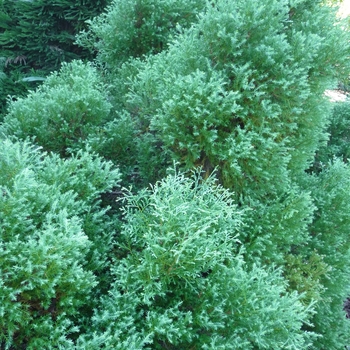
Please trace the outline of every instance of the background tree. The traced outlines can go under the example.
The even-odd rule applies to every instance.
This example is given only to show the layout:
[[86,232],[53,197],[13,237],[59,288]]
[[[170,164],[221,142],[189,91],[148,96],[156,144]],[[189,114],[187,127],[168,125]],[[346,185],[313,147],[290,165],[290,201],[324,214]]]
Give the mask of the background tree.
[[89,51],[75,44],[75,35],[86,27],[86,20],[98,15],[108,4],[109,0],[87,1],[57,1],[53,2],[44,0],[34,1],[22,1],[1,0],[0,5],[0,57],[5,60],[4,72],[6,76],[2,83],[2,89],[0,97],[0,111],[2,115],[5,111],[6,100],[8,95],[15,97],[25,95],[29,87],[33,89],[48,73],[60,68],[61,63],[80,58],[91,59]]

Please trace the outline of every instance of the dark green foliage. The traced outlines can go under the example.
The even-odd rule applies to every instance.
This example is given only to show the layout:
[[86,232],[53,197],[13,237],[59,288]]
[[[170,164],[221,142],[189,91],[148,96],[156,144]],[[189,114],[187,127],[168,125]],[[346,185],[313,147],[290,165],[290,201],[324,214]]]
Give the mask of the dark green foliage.
[[31,137],[47,151],[52,151],[65,155],[82,147],[83,142],[89,134],[97,130],[97,126],[106,121],[111,107],[103,93],[104,88],[96,71],[90,64],[84,64],[80,61],[74,61],[68,64],[64,64],[59,72],[52,73],[41,87],[35,91],[31,91],[26,98],[21,98],[11,103],[9,107],[9,112],[6,116],[2,127],[3,133],[9,136],[13,135],[21,139]]
[[329,134],[329,139],[327,144],[322,147],[318,150],[314,167],[313,166],[314,170],[319,170],[322,168],[322,164],[325,165],[334,157],[338,157],[344,160],[344,162],[348,162],[348,158],[350,157],[350,132],[350,104],[349,100],[344,102],[339,102],[335,103],[332,112],[329,125],[327,130]]
[[139,189],[150,184],[163,177],[165,173],[166,166],[170,164],[168,155],[166,150],[160,153],[157,141],[151,133],[142,134],[139,128],[129,113],[123,112],[111,121],[101,125],[97,132],[90,134],[85,143],[93,150],[105,158],[112,161],[119,166],[123,176],[123,182],[127,185],[131,185]]
[[1,0],[0,5],[0,57],[5,59],[5,71],[6,75],[0,94],[1,113],[5,112],[6,95],[17,96],[23,96],[28,89],[34,89],[35,84],[21,81],[25,77],[42,77],[59,68],[61,63],[80,58],[92,58],[90,52],[75,44],[75,35],[86,27],[86,21],[101,13],[109,1],[103,0],[91,1],[87,0],[75,1],[61,0],[52,2],[46,0],[24,1]]
[[43,154],[35,147],[27,143],[13,143],[7,140],[1,140],[0,155],[0,306],[0,347],[6,349],[31,349],[60,347],[69,348],[73,346],[70,336],[78,331],[77,327],[93,302],[93,289],[101,279],[93,275],[106,267],[113,232],[104,209],[99,206],[99,194],[116,185],[119,178],[119,173],[102,160],[82,152],[76,157],[66,161],[60,161],[56,156],[43,158]]
[[2,122],[4,114],[5,114],[8,100],[14,98],[14,96],[23,96],[26,94],[28,87],[28,83],[21,80],[23,77],[19,71],[14,72],[10,76],[5,73],[6,67],[6,57],[0,55],[0,122]]
[[72,2],[65,0],[52,2],[43,0],[35,1],[11,1],[5,0],[0,3],[1,7],[1,27],[0,44],[2,48],[2,54],[7,58],[8,63],[23,64],[27,67],[48,72],[58,68],[60,63],[74,59],[80,58],[86,54],[82,48],[74,44],[75,36],[78,32],[86,27],[85,21],[95,16],[104,9],[108,2],[104,0],[90,1],[85,0]]

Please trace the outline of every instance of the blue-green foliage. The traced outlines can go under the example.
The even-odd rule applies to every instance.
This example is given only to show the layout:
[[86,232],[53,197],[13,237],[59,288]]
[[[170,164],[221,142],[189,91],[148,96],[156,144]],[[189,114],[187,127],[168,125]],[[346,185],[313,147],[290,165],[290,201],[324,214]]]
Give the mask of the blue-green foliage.
[[133,57],[140,57],[147,54],[159,52],[166,48],[171,38],[177,31],[178,26],[188,27],[194,22],[199,12],[205,8],[206,0],[114,0],[101,15],[88,22],[90,26],[88,31],[80,33],[77,41],[81,46],[86,47],[93,51],[97,50],[97,58],[98,62],[112,71],[124,62]]
[[266,271],[256,265],[249,269],[245,265],[240,252],[242,245],[239,240],[245,214],[233,201],[232,194],[214,183],[213,177],[204,181],[197,175],[189,178],[180,173],[167,177],[149,190],[144,190],[135,195],[128,194],[124,209],[126,218],[121,233],[123,238],[120,248],[128,253],[127,257],[115,263],[112,271],[115,279],[109,295],[101,299],[101,307],[95,314],[93,328],[94,332],[80,338],[77,348],[130,349],[300,349],[308,347],[311,335],[302,331],[301,327],[310,316],[311,310],[303,307],[296,292],[288,293],[279,272],[270,268]]
[[[319,245],[326,244],[332,252],[333,247],[321,236],[317,245],[313,230],[322,202],[319,192],[313,192],[304,185],[304,174],[313,162],[316,151],[327,138],[326,130],[330,111],[330,104],[323,95],[325,89],[329,88],[337,77],[350,69],[347,60],[349,52],[347,33],[334,21],[335,11],[318,1],[267,1],[259,4],[255,1],[233,1],[219,0],[200,15],[197,23],[177,36],[168,49],[142,62],[132,61],[122,67],[120,74],[133,71],[130,66],[136,67],[128,84],[127,97],[124,104],[142,128],[141,133],[150,133],[158,143],[159,153],[165,149],[186,169],[201,166],[207,175],[216,169],[216,176],[220,183],[231,189],[242,208],[248,208],[240,238],[245,247],[245,259],[250,265],[259,260],[262,264],[285,266],[284,275],[289,282],[290,289],[305,293],[304,302],[317,298],[320,309],[327,300],[328,278],[336,267],[331,260],[341,258],[333,253],[328,260]],[[347,287],[338,283],[338,292],[333,294],[337,317],[338,327],[326,327],[327,322],[315,317],[315,328],[323,337],[322,348],[341,348],[346,341],[342,336],[344,328],[350,329],[341,306]],[[335,215],[348,217],[346,206],[339,206]],[[340,261],[347,263],[347,252]],[[331,195],[325,187],[323,196]],[[338,345],[328,339],[339,339]],[[308,263],[316,269],[307,269]]]
[[327,273],[319,276],[324,289],[321,301],[317,306],[314,322],[315,326],[314,330],[322,335],[315,344],[315,348],[326,349],[336,349],[341,348],[340,344],[349,344],[349,321],[344,319],[343,304],[350,292],[349,283],[349,270],[350,248],[349,234],[350,218],[350,204],[349,200],[350,182],[350,168],[338,159],[326,167],[320,174],[307,176],[304,185],[306,189],[310,191],[317,207],[314,220],[310,228],[311,239],[308,243],[308,251],[314,250],[323,257],[323,261],[328,265]]
[[[130,87],[129,104],[138,108],[138,113],[160,136],[165,145],[173,150],[174,156],[184,159],[188,165],[220,164],[223,182],[241,193],[244,186],[254,193],[264,191],[261,195],[276,191],[277,186],[286,187],[290,169],[294,172],[308,168],[318,144],[327,114],[321,97],[325,88],[330,84],[335,66],[339,61],[337,54],[343,49],[337,49],[333,41],[339,42],[345,35],[330,19],[329,8],[312,5],[313,13],[307,13],[313,20],[306,21],[302,12],[306,5],[291,9],[287,1],[274,1],[257,6],[255,2],[245,1],[218,1],[216,5],[209,8],[195,26],[177,38],[167,51],[148,60]],[[326,74],[322,76],[315,65],[319,65]]]
[[[119,179],[119,172],[112,169],[111,165],[89,154],[81,152],[75,157],[66,161],[60,160],[55,156],[44,156],[38,149],[27,142],[23,143],[1,140],[0,155],[0,298],[0,342],[2,349],[22,348],[31,349],[60,347],[68,348],[73,346],[70,336],[78,331],[77,325],[82,321],[84,313],[93,304],[93,289],[101,279],[93,274],[106,268],[112,233],[103,231],[112,228],[105,210],[99,207],[99,194],[116,185]],[[81,315],[75,318],[80,309]]]
[[[335,18],[335,11],[321,1],[301,0],[219,0],[206,2],[115,0],[103,15],[90,22],[90,29],[79,37],[79,43],[97,51],[96,67],[75,60],[49,77],[40,89],[10,104],[9,112],[0,128],[4,139],[0,150],[1,246],[2,299],[6,306],[0,309],[0,347],[33,349],[49,347],[97,349],[342,349],[349,341],[350,327],[341,306],[348,291],[349,274],[346,268],[349,260],[348,229],[350,222],[348,166],[337,159],[311,168],[315,154],[326,141],[330,107],[323,94],[336,78],[349,72],[349,34]],[[180,171],[166,177],[167,167],[175,161]],[[27,137],[51,153],[43,154],[30,145]],[[130,190],[118,190],[119,179],[132,186]],[[106,200],[126,197],[106,208]],[[195,168],[201,169],[200,175],[186,176]],[[122,174],[101,156],[120,166]]]
[[8,113],[1,128],[7,136],[13,135],[20,139],[31,137],[47,151],[53,151],[65,155],[82,147],[84,141],[90,133],[94,132],[99,125],[108,118],[111,106],[103,93],[103,85],[95,69],[89,64],[85,64],[80,61],[74,61],[68,64],[64,64],[59,72],[52,73],[46,80],[42,86],[35,91],[31,91],[26,98],[21,98],[10,104]]
[[[178,37],[168,50],[150,58],[142,65],[138,64],[139,73],[134,75],[128,94],[127,107],[136,114],[137,120],[152,130],[155,138],[186,168],[202,166],[208,174],[217,166],[219,180],[223,185],[232,189],[242,204],[253,209],[246,232],[246,240],[250,258],[262,257],[267,262],[280,262],[283,255],[290,250],[292,245],[305,244],[308,239],[308,225],[312,219],[314,207],[309,194],[300,189],[296,179],[310,164],[320,141],[325,138],[324,129],[327,122],[328,111],[327,102],[322,96],[324,89],[331,83],[339,62],[344,59],[342,55],[344,44],[338,49],[333,41],[339,43],[346,38],[340,27],[334,25],[330,8],[303,0],[291,6],[288,1],[272,1],[258,5],[253,1],[218,1],[215,6],[210,6],[201,16],[198,23]],[[325,74],[319,74],[320,66]]]

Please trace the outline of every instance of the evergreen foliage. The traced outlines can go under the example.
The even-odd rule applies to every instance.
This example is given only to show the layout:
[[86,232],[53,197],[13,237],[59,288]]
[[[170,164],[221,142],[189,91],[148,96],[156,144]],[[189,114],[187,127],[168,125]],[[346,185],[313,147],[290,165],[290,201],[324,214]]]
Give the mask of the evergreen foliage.
[[68,64],[64,63],[59,72],[52,73],[38,89],[29,93],[27,97],[18,99],[10,104],[9,109],[2,126],[3,132],[7,135],[13,135],[21,139],[31,137],[47,151],[53,151],[65,155],[82,147],[83,141],[104,121],[108,118],[111,106],[103,93],[103,86],[95,69],[89,64],[85,64],[80,61],[74,61]]
[[[85,0],[77,1],[60,0],[54,2],[45,0],[23,1],[1,0],[0,5],[0,57],[6,59],[5,71],[6,75],[0,96],[0,113],[4,113],[7,95],[14,96],[23,96],[29,88],[34,88],[38,77],[45,77],[49,72],[59,69],[62,62],[67,62],[74,59],[91,58],[90,52],[75,44],[75,35],[86,27],[86,20],[98,15],[110,1],[106,0],[89,1]],[[30,83],[23,81],[24,76],[33,78]]]
[[[305,172],[312,164],[316,150],[328,139],[325,131],[330,111],[328,102],[323,96],[324,90],[332,85],[348,68],[347,32],[334,23],[335,9],[310,1],[269,1],[258,6],[255,1],[222,1],[209,6],[196,23],[173,40],[168,49],[142,62],[133,60],[118,71],[122,78],[126,72],[132,72],[124,105],[132,115],[141,133],[154,138],[155,152],[161,153],[165,150],[186,169],[201,166],[208,176],[215,168],[217,178],[224,186],[233,190],[241,208],[251,208],[247,213],[241,237],[246,249],[245,258],[249,265],[259,261],[263,264],[285,266],[285,274],[291,289],[306,293],[304,301],[318,298],[320,305],[327,300],[327,277],[334,266],[331,261],[335,255],[325,261],[323,251],[317,248],[311,228],[315,223],[320,204],[317,192],[311,193],[304,186]],[[338,293],[333,293],[334,301],[338,306],[338,327],[330,328],[325,320],[314,326],[324,338],[323,348],[338,348],[330,339],[342,339],[343,329],[349,327],[341,307],[347,287],[338,283]],[[348,215],[347,208],[338,206],[339,217]],[[316,267],[310,270],[305,267],[309,263]],[[342,262],[348,261],[345,253]]]
[[350,214],[350,204],[348,198],[350,187],[350,168],[339,160],[336,160],[316,176],[310,175],[304,184],[305,188],[311,192],[317,207],[314,220],[310,228],[311,239],[308,244],[308,250],[314,250],[321,256],[328,267],[328,271],[324,274],[320,275],[319,279],[323,286],[322,298],[317,306],[315,317],[313,322],[315,326],[313,330],[322,335],[315,344],[315,348],[324,349],[337,349],[342,347],[338,344],[348,344],[349,322],[344,320],[343,303],[350,292],[349,283],[349,273],[350,245],[349,236]]
[[165,49],[170,39],[177,31],[178,26],[188,27],[195,21],[198,13],[205,8],[206,1],[202,0],[166,0],[162,1],[156,0],[114,0],[101,15],[89,21],[89,29],[80,33],[77,41],[81,46],[97,52],[98,61],[112,71],[122,63],[133,57],[141,57],[144,55],[158,53]]
[[[192,179],[179,174],[169,176],[149,190],[144,190],[135,195],[128,194],[125,208],[125,222],[122,228],[123,241],[120,248],[128,253],[127,257],[117,262],[113,268],[115,281],[108,297],[101,298],[102,308],[95,314],[93,327],[98,337],[81,337],[80,348],[92,348],[117,349],[193,349],[297,349],[306,348],[309,342],[310,334],[301,331],[302,324],[307,321],[310,310],[301,306],[297,293],[286,293],[285,285],[278,271],[265,271],[257,266],[247,270],[240,253],[241,245],[239,240],[244,214],[233,202],[231,193],[214,183],[212,177],[203,182],[196,174]],[[103,346],[96,346],[103,338]]]
[[[329,8],[318,4],[306,5],[304,1],[298,6],[290,8],[285,1],[273,2],[259,6],[252,2],[235,1],[230,3],[219,1],[217,5],[209,8],[198,24],[179,37],[169,50],[149,59],[134,80],[129,90],[128,108],[138,107],[138,117],[159,134],[164,145],[172,150],[175,158],[185,159],[188,167],[206,164],[210,171],[218,164],[222,170],[221,180],[227,186],[234,186],[238,194],[244,191],[243,185],[256,196],[256,190],[262,197],[266,193],[276,192],[275,187],[279,184],[284,188],[289,171],[302,171],[309,166],[322,135],[326,121],[325,104],[320,97],[332,81],[342,58],[343,45],[339,47],[340,42],[346,39],[343,31],[330,20]],[[305,20],[312,14],[313,21]],[[255,166],[259,159],[260,166]]]
[[348,158],[350,157],[349,141],[350,119],[350,104],[349,100],[344,102],[339,102],[335,103],[332,112],[327,130],[329,134],[329,139],[326,145],[325,145],[318,150],[314,166],[313,167],[315,171],[319,170],[331,160],[335,157],[341,158],[344,162],[348,162]]
[[65,161],[59,160],[56,156],[43,158],[43,154],[37,148],[27,142],[23,143],[1,140],[0,155],[0,186],[1,190],[0,201],[0,301],[0,345],[2,349],[71,348],[73,344],[71,336],[79,330],[78,326],[84,315],[93,304],[94,288],[101,279],[94,274],[105,269],[113,231],[103,232],[112,228],[112,222],[103,224],[107,219],[106,210],[100,207],[98,195],[117,184],[119,177],[119,173],[102,160],[82,152],[75,158]]
[[140,189],[161,178],[165,175],[167,166],[170,165],[169,157],[166,150],[160,153],[157,148],[159,145],[151,133],[140,133],[140,126],[132,117],[129,112],[124,110],[121,112],[116,112],[114,118],[106,123],[101,125],[97,132],[89,135],[84,143],[95,152],[113,162],[120,167],[123,177],[123,182],[128,185],[132,185],[136,189]]
[[[350,174],[346,159],[347,103],[331,108],[323,92],[349,71],[349,32],[324,1],[298,0],[220,0],[210,1],[146,0],[114,0],[103,14],[88,22],[89,28],[78,37],[79,44],[97,54],[95,65],[76,60],[63,64],[60,70],[48,76],[40,88],[9,104],[9,110],[0,127],[0,274],[0,347],[5,349],[38,348],[116,349],[342,349],[349,344],[350,326],[341,305],[349,294],[349,239],[350,213],[348,199]],[[330,147],[324,150],[330,132]],[[118,188],[121,180],[128,190]],[[167,170],[175,162],[177,170]]]
[[181,28],[186,28],[196,21],[199,13],[205,9],[206,0],[168,0],[164,1],[154,0],[114,0],[101,15],[89,21],[89,28],[78,35],[77,40],[78,44],[96,54],[96,63],[103,73],[103,77],[108,84],[109,99],[115,107],[117,112],[113,121],[107,124],[97,133],[91,136],[87,142],[95,151],[120,165],[124,173],[124,179],[132,183],[135,187],[140,188],[156,181],[165,175],[164,169],[173,163],[166,150],[159,151],[159,141],[155,139],[152,133],[144,132],[147,125],[134,119],[135,110],[131,108],[125,109],[126,97],[130,78],[138,71],[139,59],[144,59],[147,55],[156,54],[167,48],[168,44]]

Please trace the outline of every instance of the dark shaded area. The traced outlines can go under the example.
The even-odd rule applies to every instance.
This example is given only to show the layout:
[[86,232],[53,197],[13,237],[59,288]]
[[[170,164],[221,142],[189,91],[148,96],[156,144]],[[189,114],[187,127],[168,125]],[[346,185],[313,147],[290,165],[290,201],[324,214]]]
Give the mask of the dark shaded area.
[[344,303],[344,310],[346,313],[346,318],[348,318],[349,320],[350,316],[350,297],[348,297]]
[[[5,113],[8,96],[12,98],[25,96],[27,90],[35,88],[42,80],[36,78],[43,78],[49,73],[60,68],[61,62],[68,62],[74,59],[92,59],[91,52],[75,44],[75,35],[88,26],[86,21],[100,14],[110,1],[106,0],[99,0],[95,1],[83,0],[74,2],[62,0],[53,2],[45,0],[31,1],[10,1],[6,0],[0,3],[0,69],[4,74],[1,78],[0,91],[0,115]],[[29,81],[22,80],[29,77]]]

